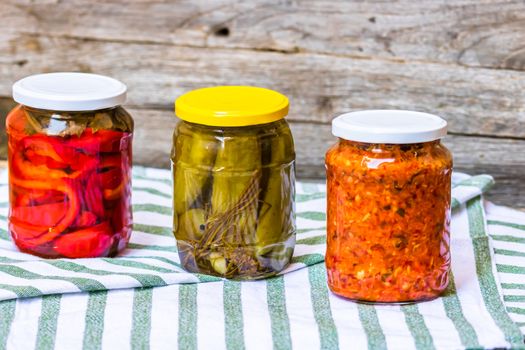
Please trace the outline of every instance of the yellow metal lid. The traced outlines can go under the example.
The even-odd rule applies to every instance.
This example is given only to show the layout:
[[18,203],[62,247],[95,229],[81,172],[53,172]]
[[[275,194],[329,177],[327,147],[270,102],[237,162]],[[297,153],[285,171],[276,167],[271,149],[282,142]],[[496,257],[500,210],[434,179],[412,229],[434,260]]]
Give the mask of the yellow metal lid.
[[270,123],[281,119],[288,114],[289,102],[287,97],[275,91],[259,87],[243,86],[219,86],[194,90],[180,96],[175,102],[175,114],[183,120],[194,123],[212,126],[220,126],[229,127],[254,125]]

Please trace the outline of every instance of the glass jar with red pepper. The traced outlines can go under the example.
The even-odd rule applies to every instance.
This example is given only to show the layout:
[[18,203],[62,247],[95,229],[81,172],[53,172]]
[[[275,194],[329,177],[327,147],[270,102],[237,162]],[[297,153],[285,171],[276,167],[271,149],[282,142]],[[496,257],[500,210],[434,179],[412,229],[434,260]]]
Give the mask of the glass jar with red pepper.
[[20,104],[11,111],[7,117],[9,176],[10,195],[9,230],[14,242],[22,251],[47,258],[79,258],[113,256],[126,247],[132,228],[131,199],[131,164],[133,121],[130,115],[120,106],[126,99],[126,86],[115,79],[94,74],[72,73],[52,73],[30,76],[13,84],[13,99]]
[[327,242],[326,263],[329,287],[336,294],[356,301],[378,303],[403,303],[433,299],[441,294],[448,285],[450,262],[449,230],[450,220],[452,158],[448,150],[441,144],[440,139],[446,135],[446,121],[434,115],[408,111],[374,110],[348,113],[338,117],[332,122],[332,132],[340,141],[326,153],[327,181]]

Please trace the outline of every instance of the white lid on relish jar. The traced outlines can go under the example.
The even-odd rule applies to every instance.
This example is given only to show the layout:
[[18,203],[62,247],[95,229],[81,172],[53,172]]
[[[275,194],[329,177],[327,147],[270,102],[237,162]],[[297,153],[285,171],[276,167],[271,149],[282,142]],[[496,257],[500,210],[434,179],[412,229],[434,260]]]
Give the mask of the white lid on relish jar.
[[114,107],[125,103],[127,89],[126,85],[115,79],[97,74],[66,72],[56,72],[29,76],[18,81],[13,86],[12,91],[14,100],[19,103],[26,106],[35,108],[59,111],[90,111]]
[[332,121],[332,131],[333,135],[346,140],[359,142],[370,143],[407,144],[428,142],[443,138],[447,133],[447,122],[440,117],[432,114],[403,110],[365,110],[342,114]]

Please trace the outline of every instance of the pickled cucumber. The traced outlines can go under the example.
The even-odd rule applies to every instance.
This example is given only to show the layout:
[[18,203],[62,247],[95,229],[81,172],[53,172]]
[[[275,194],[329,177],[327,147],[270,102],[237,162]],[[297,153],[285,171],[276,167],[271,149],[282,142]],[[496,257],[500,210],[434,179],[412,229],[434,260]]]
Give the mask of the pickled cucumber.
[[290,238],[295,237],[294,218],[293,202],[294,198],[294,158],[293,140],[289,130],[280,137],[271,138],[271,154],[268,166],[268,178],[264,197],[260,205],[256,239],[257,257],[262,266],[280,270],[288,263],[293,250],[294,240],[290,242]]
[[[190,208],[203,194],[205,190],[205,186],[211,175],[211,171],[215,160],[217,145],[214,140],[202,133],[194,132],[189,136],[185,134],[188,131],[184,131],[180,136],[174,135],[175,141],[172,157],[174,160],[174,206],[176,213],[180,215]],[[201,204],[201,209],[204,209]]]
[[206,215],[204,209],[189,209],[178,217],[177,238],[181,240],[194,241],[199,240],[202,236],[204,234],[206,221]]

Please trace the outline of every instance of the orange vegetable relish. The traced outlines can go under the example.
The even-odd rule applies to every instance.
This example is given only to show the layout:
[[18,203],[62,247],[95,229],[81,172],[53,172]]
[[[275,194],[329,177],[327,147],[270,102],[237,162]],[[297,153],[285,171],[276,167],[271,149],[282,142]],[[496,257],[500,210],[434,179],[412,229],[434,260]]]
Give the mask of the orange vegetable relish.
[[410,144],[382,144],[362,143],[341,139],[326,155],[328,199],[327,214],[327,245],[326,262],[329,288],[338,295],[358,301],[369,302],[411,302],[435,298],[447,287],[450,264],[449,230],[450,218],[452,158],[450,152],[438,141]]

